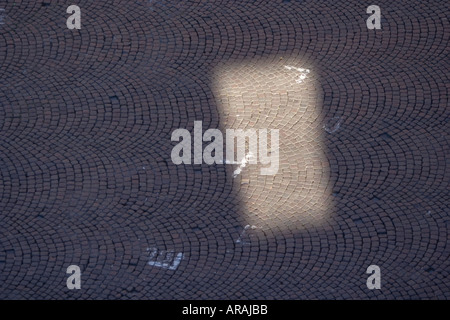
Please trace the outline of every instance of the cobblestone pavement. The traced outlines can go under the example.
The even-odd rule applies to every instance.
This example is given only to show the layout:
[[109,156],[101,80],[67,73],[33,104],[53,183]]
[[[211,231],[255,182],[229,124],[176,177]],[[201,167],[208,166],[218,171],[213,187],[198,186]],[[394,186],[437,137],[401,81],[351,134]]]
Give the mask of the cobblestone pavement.
[[[185,0],[86,1],[0,1],[0,145],[0,299],[449,299],[449,90],[449,1],[375,1],[381,10],[381,30],[367,29],[367,4],[360,1],[221,1]],[[259,165],[248,164],[234,177],[237,165],[173,164],[171,133],[180,127],[193,131],[195,121],[202,121],[203,129],[279,129],[279,173],[266,176],[259,174]],[[81,7],[81,30],[68,30],[66,9],[71,3]],[[68,290],[66,267],[77,264],[81,270],[81,290]],[[369,290],[366,284],[370,264],[381,268],[381,290]]]

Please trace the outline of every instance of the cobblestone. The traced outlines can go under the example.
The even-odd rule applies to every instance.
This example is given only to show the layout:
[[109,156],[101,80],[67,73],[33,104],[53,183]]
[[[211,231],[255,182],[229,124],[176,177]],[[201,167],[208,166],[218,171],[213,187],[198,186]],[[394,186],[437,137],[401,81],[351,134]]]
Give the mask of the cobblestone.
[[[76,1],[81,10],[81,30],[67,29],[67,1],[0,1],[0,299],[449,299],[449,92],[448,1],[377,1],[382,17],[381,30],[366,29],[366,6],[359,1],[178,1]],[[171,133],[180,127],[193,131],[194,121],[203,121],[203,128],[280,129],[280,168],[276,176],[260,176],[258,166],[247,165],[235,179],[233,165],[176,165],[171,162]],[[184,255],[172,269],[149,264],[148,248]],[[367,267],[374,264],[381,268],[381,290],[366,289]],[[68,265],[81,266],[81,290],[68,290],[66,284]]]

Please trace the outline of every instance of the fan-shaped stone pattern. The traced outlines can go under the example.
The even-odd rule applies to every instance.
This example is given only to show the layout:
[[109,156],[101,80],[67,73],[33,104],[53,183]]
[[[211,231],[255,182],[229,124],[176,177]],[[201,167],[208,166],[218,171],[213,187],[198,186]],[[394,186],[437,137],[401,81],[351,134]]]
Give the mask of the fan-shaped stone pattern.
[[[219,66],[214,72],[213,89],[222,114],[222,123],[226,129],[241,130],[247,135],[255,134],[255,148],[247,141],[244,164],[239,158],[235,176],[235,187],[243,207],[242,212],[251,226],[299,230],[310,224],[320,225],[333,211],[330,173],[320,116],[320,90],[311,67],[293,66],[301,62],[280,58],[275,61],[271,60],[239,63]],[[267,153],[269,160],[267,165],[262,163]],[[267,145],[260,142],[267,138]],[[278,135],[279,143],[273,139]],[[225,138],[228,150],[229,140]],[[266,145],[267,152],[261,152]],[[240,137],[234,143],[235,147]]]
[[[5,299],[215,299],[322,299],[449,298],[448,275],[448,131],[448,33],[447,1],[411,2],[377,1],[382,11],[382,30],[367,30],[365,7],[358,1],[343,2],[257,1],[231,3],[227,1],[77,1],[82,11],[82,30],[67,30],[66,1],[17,1],[0,2],[0,47],[0,298]],[[263,187],[254,192],[233,178],[233,170],[223,165],[174,165],[171,161],[171,132],[178,128],[192,129],[194,120],[202,120],[204,128],[226,129],[232,118],[221,115],[223,103],[213,86],[219,65],[254,66],[262,64],[277,70],[272,79],[283,79],[273,86],[300,97],[316,120],[307,127],[312,136],[307,143],[322,139],[325,154],[314,172],[314,182],[327,181],[328,185],[316,205],[332,203],[326,218],[318,225],[252,228],[246,214],[250,202],[282,204]],[[257,85],[237,99],[259,99],[252,106],[272,117],[285,129],[303,119],[298,112],[283,112],[279,107],[291,98],[256,90],[271,85],[270,73],[254,78],[238,72],[245,87],[254,80]],[[288,188],[276,190],[280,198],[296,195],[303,199],[304,185],[295,183],[301,176],[302,162],[292,163],[293,155],[280,162],[292,178]],[[149,248],[184,254],[175,271],[149,265]],[[365,287],[366,269],[369,264],[378,264],[382,271],[382,290],[372,292]],[[67,290],[65,269],[73,263],[82,269],[82,290]],[[291,153],[301,142],[294,127],[282,142]],[[302,212],[309,204],[287,200],[281,209],[289,213]],[[294,70],[286,67],[311,69],[310,83]],[[244,128],[256,128],[258,122],[245,115]]]

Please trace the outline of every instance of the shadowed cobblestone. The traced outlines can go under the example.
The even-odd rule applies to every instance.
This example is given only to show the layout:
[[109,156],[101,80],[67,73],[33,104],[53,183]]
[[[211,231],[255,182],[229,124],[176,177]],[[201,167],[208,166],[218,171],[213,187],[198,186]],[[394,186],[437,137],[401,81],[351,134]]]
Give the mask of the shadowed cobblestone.
[[[4,1],[0,2],[0,54],[0,299],[449,299],[449,98],[449,1],[376,1],[381,10],[381,30],[367,30],[367,5],[358,1],[216,1],[196,0],[76,1],[81,10],[81,30],[67,29],[67,1]],[[259,166],[248,166],[234,179],[235,165],[175,165],[171,159],[171,133],[180,127],[193,131],[194,121],[203,121],[203,128],[280,129],[280,167],[276,176],[259,176]],[[68,265],[81,266],[81,290],[69,290],[66,285]],[[366,285],[368,265],[380,266],[382,290],[369,290]]]

